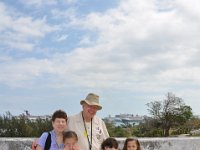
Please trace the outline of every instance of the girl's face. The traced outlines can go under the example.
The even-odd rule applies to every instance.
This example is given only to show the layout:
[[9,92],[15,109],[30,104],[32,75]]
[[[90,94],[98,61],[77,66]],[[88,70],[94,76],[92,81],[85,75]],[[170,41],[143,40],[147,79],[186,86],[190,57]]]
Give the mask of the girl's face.
[[104,150],[119,150],[115,148],[114,147],[110,148],[111,147],[105,147]]
[[65,139],[64,144],[65,146],[64,150],[76,150],[78,145],[77,144],[77,139],[73,137]]
[[127,150],[137,150],[137,145],[136,141],[129,141],[127,144]]

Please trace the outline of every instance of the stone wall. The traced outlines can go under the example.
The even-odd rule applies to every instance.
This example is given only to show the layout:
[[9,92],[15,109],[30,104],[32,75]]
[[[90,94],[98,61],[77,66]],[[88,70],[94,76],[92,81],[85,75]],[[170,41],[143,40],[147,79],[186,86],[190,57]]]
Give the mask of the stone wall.
[[[177,137],[175,138],[138,138],[138,139],[140,142],[142,150],[200,150],[200,137]],[[120,139],[116,139],[119,141],[119,145],[120,149],[122,149],[124,142],[125,139],[123,138],[118,138]]]
[[0,150],[31,150],[31,147],[32,141],[35,139],[33,138],[0,138]]
[[[142,150],[200,150],[200,137],[179,137],[177,138],[139,138],[139,140],[141,144]],[[31,150],[31,145],[34,138],[0,138],[0,150]],[[125,138],[117,138],[117,139],[119,142],[119,148],[122,149]]]

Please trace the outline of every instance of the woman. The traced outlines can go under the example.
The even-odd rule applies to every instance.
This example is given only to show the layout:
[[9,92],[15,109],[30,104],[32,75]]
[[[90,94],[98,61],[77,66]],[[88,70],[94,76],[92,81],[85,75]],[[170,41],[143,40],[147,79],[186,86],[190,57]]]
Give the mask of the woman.
[[[48,150],[46,149],[52,150],[62,150],[64,149],[63,138],[63,133],[66,129],[67,125],[67,115],[64,111],[60,110],[58,110],[54,112],[52,116],[52,122],[53,130],[48,133],[49,132],[44,132],[39,139],[38,142],[36,149],[37,150]],[[47,145],[49,145],[50,148],[47,148],[48,147]],[[46,146],[46,148],[44,147]]]

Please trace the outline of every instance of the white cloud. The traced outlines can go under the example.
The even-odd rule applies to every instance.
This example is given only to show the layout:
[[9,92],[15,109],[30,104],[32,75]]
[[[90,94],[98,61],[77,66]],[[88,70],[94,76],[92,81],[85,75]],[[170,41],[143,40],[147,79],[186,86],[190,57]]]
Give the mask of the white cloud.
[[34,6],[39,7],[45,5],[53,5],[57,4],[57,0],[28,0],[30,1],[24,0],[19,0],[22,1],[20,2],[29,6]]
[[0,56],[0,62],[8,62],[12,60],[12,57],[10,56]]
[[[50,88],[62,90],[68,89],[70,92],[74,90],[86,91],[93,90],[111,94],[116,93],[129,99],[131,94],[140,101],[145,101],[149,95],[157,98],[168,92],[173,92],[178,96],[182,98],[197,111],[199,106],[197,105],[199,97],[200,73],[200,63],[199,59],[200,55],[200,44],[199,40],[200,34],[200,23],[199,2],[196,0],[191,0],[189,3],[185,0],[165,0],[161,1],[149,0],[121,0],[119,4],[116,8],[108,9],[104,12],[92,12],[87,15],[80,13],[78,9],[70,8],[63,11],[57,7],[48,11],[48,16],[41,19],[37,16],[31,16],[19,14],[13,16],[7,6],[0,3],[0,22],[0,39],[3,44],[10,48],[25,50],[33,52],[29,56],[21,58],[9,57],[9,52],[5,53],[0,59],[1,63],[0,84],[7,85],[11,87],[37,88],[38,86],[43,87],[48,90]],[[57,40],[63,42],[53,45],[45,45],[45,49],[40,48],[40,51],[47,51],[44,57],[33,51],[37,45],[39,48],[43,41],[48,43],[46,37],[48,33],[53,34],[54,39],[51,44]],[[45,1],[35,1],[35,5],[46,6]],[[50,26],[47,22],[54,22],[55,26]],[[73,45],[74,49],[69,49],[68,45]],[[62,45],[62,44],[67,47],[65,52]],[[66,38],[71,43],[65,43]],[[72,44],[78,42],[78,47]],[[55,30],[59,30],[59,33],[54,33]],[[57,44],[61,44],[57,47]]]
[[174,3],[179,14],[180,15],[184,16],[183,17],[183,18],[187,18],[189,20],[193,20],[194,22],[194,19],[200,19],[200,15],[199,17],[200,11],[199,7],[200,5],[200,1],[196,0],[192,0],[189,4],[187,0],[177,0],[175,1],[174,2]]
[[92,44],[93,45],[94,44],[91,38],[91,37],[86,35],[86,36],[83,37],[80,42],[80,45],[91,45]]
[[21,34],[26,37],[43,37],[46,33],[50,32],[55,29],[48,25],[46,23],[45,19],[39,20],[40,19],[36,20],[31,19],[33,18],[27,17],[22,17],[18,18],[18,19],[14,21],[15,25],[13,28],[14,32],[15,30],[16,32]]
[[8,46],[12,49],[16,49],[21,50],[28,52],[28,51],[32,51],[34,47],[34,44],[24,41],[18,41],[14,40],[12,41],[8,40],[10,41],[4,41],[5,46],[6,45],[10,45]]
[[8,12],[6,12],[6,8],[7,9],[5,5],[2,3],[0,3],[0,19],[1,17],[0,24],[0,31],[4,30],[5,28],[10,26],[11,22],[11,18],[8,14]]
[[36,43],[36,41],[42,38],[48,33],[56,30],[56,27],[53,27],[47,24],[45,18],[39,19],[34,19],[31,17],[22,15],[22,13],[19,17],[17,12],[15,16],[13,16],[14,12],[10,12],[6,11],[9,10],[5,4],[1,3],[0,4],[0,15],[1,19],[0,24],[0,28],[1,36],[0,34],[1,44],[2,44],[18,50],[29,51],[33,50],[34,47]]
[[[51,62],[45,59],[43,60],[30,59],[18,60],[12,59],[12,61],[10,61],[5,64],[0,64],[0,67],[2,71],[2,74],[0,74],[0,82],[8,84],[10,86],[17,87],[21,87],[28,86],[35,83],[33,82],[38,78],[44,73],[44,74],[50,72],[51,74]],[[54,71],[56,71],[55,69]]]
[[[141,82],[146,81],[144,89],[146,85],[152,85],[157,80],[160,82],[166,82],[169,87],[168,81],[172,83],[177,80],[184,82],[185,80],[192,79],[191,82],[199,83],[198,74],[199,67],[194,67],[189,63],[198,53],[199,44],[196,38],[199,37],[199,29],[195,19],[190,22],[184,22],[188,19],[187,16],[182,16],[177,8],[177,5],[170,4],[171,9],[167,11],[160,11],[153,2],[155,1],[140,1],[137,0],[133,1],[122,1],[121,5],[116,9],[110,10],[103,14],[97,13],[90,13],[85,19],[80,21],[80,24],[84,26],[87,29],[93,31],[98,31],[99,38],[97,42],[99,46],[92,47],[91,49],[78,50],[73,52],[76,56],[71,55],[70,58],[75,60],[75,62],[79,61],[83,66],[85,73],[88,69],[95,74],[88,77],[92,81],[100,82],[111,83],[108,86],[117,81],[122,88],[126,87],[131,89],[133,85],[122,84],[136,80]],[[103,76],[110,79],[104,80]],[[160,88],[159,83],[158,83],[156,88]],[[83,57],[88,59],[81,60],[82,56]],[[98,76],[102,72],[106,74]],[[90,56],[84,56],[85,53]],[[89,66],[85,66],[86,63]]]
[[77,2],[77,0],[64,0],[60,1],[56,0],[27,0],[29,1],[25,0],[20,0],[22,4],[24,4],[30,7],[32,6],[37,7],[52,6],[59,4],[73,4]]
[[[129,89],[136,90],[138,89],[146,91],[151,90],[153,91],[167,89],[176,81],[177,84],[184,85],[188,80],[195,83],[199,83],[198,75],[199,71],[199,66],[192,67],[193,58],[197,58],[199,54],[198,50],[200,45],[196,37],[200,34],[196,20],[190,20],[193,22],[184,22],[188,19],[187,15],[183,16],[180,12],[186,9],[180,9],[182,3],[190,10],[190,7],[179,1],[168,3],[166,10],[162,4],[162,11],[154,1],[126,0],[128,1],[121,1],[120,5],[115,9],[111,9],[103,13],[92,13],[85,17],[73,19],[70,25],[75,25],[84,30],[88,30],[88,35],[91,31],[98,36],[94,41],[84,35],[79,44],[91,44],[89,48],[77,48],[65,54],[52,54],[52,57],[48,60],[49,64],[40,63],[38,73],[31,72],[28,68],[33,66],[25,61],[23,63],[31,66],[22,68],[35,80],[47,73],[57,76],[56,81],[62,86],[69,82],[73,84],[88,87]],[[27,24],[34,22],[36,29],[42,26],[43,22],[35,22],[28,17],[23,21],[18,20],[19,23],[24,22]],[[36,32],[32,33],[27,31],[26,34],[34,36],[44,36],[45,30],[42,35]],[[65,34],[57,40],[62,40],[66,39]],[[31,63],[36,64],[41,60],[36,60]],[[17,70],[13,64],[13,70]],[[97,45],[92,45],[93,41]],[[50,70],[44,68],[51,68]],[[29,77],[22,77],[25,79]],[[185,13],[189,14],[186,10]]]
[[68,37],[68,35],[61,35],[55,39],[58,43],[59,42],[65,41]]

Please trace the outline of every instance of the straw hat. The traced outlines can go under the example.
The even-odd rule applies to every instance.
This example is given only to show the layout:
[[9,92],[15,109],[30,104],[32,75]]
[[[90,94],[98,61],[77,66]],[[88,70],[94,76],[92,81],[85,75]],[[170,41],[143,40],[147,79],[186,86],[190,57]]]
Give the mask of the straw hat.
[[85,99],[86,100],[81,100],[80,103],[82,106],[84,102],[88,104],[89,105],[93,105],[98,106],[98,110],[101,110],[102,108],[102,107],[99,103],[99,96],[93,93],[89,93]]

